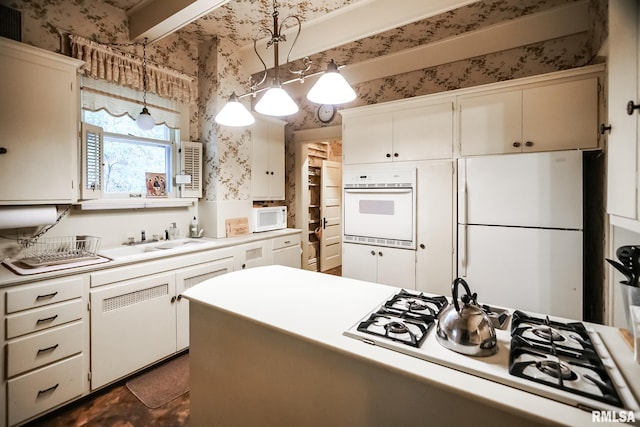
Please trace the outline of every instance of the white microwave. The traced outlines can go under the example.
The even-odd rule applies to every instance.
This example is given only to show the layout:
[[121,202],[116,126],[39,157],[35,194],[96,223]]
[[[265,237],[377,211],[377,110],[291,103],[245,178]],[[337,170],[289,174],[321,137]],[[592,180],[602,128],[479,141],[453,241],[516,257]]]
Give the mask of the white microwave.
[[252,217],[252,232],[261,232],[286,228],[287,224],[287,206],[276,206],[274,207],[263,207],[253,208]]

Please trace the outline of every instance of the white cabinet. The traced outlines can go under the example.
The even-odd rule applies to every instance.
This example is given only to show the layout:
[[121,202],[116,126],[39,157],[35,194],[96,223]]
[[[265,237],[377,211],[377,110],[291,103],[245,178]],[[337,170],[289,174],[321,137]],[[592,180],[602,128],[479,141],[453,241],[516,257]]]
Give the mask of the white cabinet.
[[252,200],[285,200],[285,159],[285,144],[284,127],[286,122],[275,119],[258,117],[253,127],[252,134],[252,174],[251,178],[252,186]]
[[87,378],[88,368],[88,344],[86,340],[89,326],[86,320],[85,287],[83,275],[9,287],[0,295],[5,303],[4,322],[1,334],[4,348],[0,357],[1,366],[6,367],[2,379],[2,390],[0,395],[7,398],[0,400],[0,413],[8,417],[0,421],[0,425],[15,425],[82,395],[88,388]]
[[640,6],[636,0],[618,0],[609,3],[609,34],[608,83],[608,116],[611,127],[607,143],[607,212],[613,215],[634,220],[640,220],[638,192],[638,146],[640,139],[638,132],[640,117],[637,110],[627,113],[627,103],[640,104],[640,22]]
[[460,140],[460,154],[464,156],[471,155],[544,151],[598,147],[598,77],[590,77],[520,89],[493,91],[482,94],[471,94],[458,97]]
[[270,261],[269,249],[268,248],[269,244],[268,240],[261,240],[259,241],[238,245],[235,249],[236,252],[235,257],[235,264],[234,269],[237,270],[250,268],[268,265]]
[[302,252],[301,243],[301,238],[300,234],[295,234],[271,239],[272,251],[272,256],[271,265],[282,265],[297,268],[301,268],[301,256]]
[[176,351],[181,351],[189,346],[189,302],[182,295],[184,291],[208,279],[233,271],[234,265],[233,256],[219,259],[218,260],[181,269],[175,272],[176,278]]
[[416,256],[416,252],[411,250],[346,243],[343,243],[343,250],[342,255],[343,259],[342,276],[366,281],[400,287],[406,289],[415,289]]
[[417,206],[416,233],[417,239],[416,262],[416,273],[415,290],[441,295],[450,295],[451,291],[450,287],[454,273],[454,228],[455,202],[454,167],[452,161],[439,161],[437,162],[423,162],[417,166]]
[[451,158],[453,147],[453,101],[431,104],[374,113],[359,113],[355,115],[347,111],[343,112],[343,164],[376,163]]
[[77,128],[79,120],[79,91],[76,69],[83,62],[4,38],[0,38],[0,91],[4,100],[0,105],[0,182],[6,183],[0,187],[0,204],[55,203],[68,203],[77,200],[78,171],[77,152]]
[[175,275],[172,271],[124,281],[115,284],[94,289],[90,292],[91,310],[91,388],[96,389],[155,362],[175,352],[176,345]]

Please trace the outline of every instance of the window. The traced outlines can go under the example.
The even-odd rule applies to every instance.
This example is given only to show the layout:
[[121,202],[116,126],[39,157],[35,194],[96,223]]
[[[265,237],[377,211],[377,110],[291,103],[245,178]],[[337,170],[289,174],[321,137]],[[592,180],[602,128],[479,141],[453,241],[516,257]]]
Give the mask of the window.
[[[104,110],[93,111],[83,110],[83,121],[91,126],[84,126],[83,133],[85,135],[83,171],[84,175],[83,198],[104,198],[113,197],[118,198],[137,197],[174,196],[171,179],[174,174],[173,162],[175,141],[179,132],[164,125],[157,125],[149,131],[141,131],[130,116],[114,117]],[[148,176],[152,177],[151,187],[147,187]],[[154,193],[154,183],[157,189]]]

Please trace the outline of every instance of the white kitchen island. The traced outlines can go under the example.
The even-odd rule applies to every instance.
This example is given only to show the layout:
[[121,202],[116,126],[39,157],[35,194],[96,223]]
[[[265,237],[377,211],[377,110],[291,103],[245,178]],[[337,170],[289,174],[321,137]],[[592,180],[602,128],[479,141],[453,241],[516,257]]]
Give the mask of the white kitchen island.
[[[183,295],[190,300],[191,423],[195,426],[356,426],[477,425],[498,426],[513,425],[592,425],[592,413],[580,409],[423,360],[347,337],[342,333],[399,289],[392,287],[280,266],[269,266],[235,272],[211,279],[186,291]],[[633,354],[619,336],[617,329],[595,325],[626,378],[636,378],[633,385],[636,396],[640,393],[640,367],[633,360]]]

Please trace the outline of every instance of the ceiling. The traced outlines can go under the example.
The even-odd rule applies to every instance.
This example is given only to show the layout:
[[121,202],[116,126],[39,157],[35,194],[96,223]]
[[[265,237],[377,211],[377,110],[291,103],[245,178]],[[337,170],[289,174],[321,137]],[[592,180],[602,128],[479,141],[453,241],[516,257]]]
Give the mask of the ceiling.
[[[588,30],[588,0],[547,0],[543,1],[475,0],[278,0],[280,22],[288,15],[298,15],[302,22],[302,32],[291,54],[291,60],[319,54],[346,46],[345,50],[362,50],[358,44],[367,39],[369,44],[381,45],[380,49],[369,49],[369,56],[336,57],[336,61],[348,65],[342,71],[352,84],[507,49]],[[129,31],[131,40],[141,40],[146,37],[151,42],[178,31],[181,37],[197,40],[216,38],[229,38],[241,48],[243,69],[251,73],[261,72],[262,67],[254,53],[252,40],[260,26],[272,28],[273,0],[102,0],[125,11],[129,19]],[[427,37],[422,40],[414,40],[417,31],[429,33],[432,22],[426,20],[478,2],[487,4],[480,12],[504,9],[497,17],[487,20],[487,16],[465,16],[466,22],[448,36],[434,42]],[[293,28],[285,31],[290,41],[296,36]],[[269,68],[274,64],[267,54],[265,60]],[[446,26],[455,28],[456,22],[445,22]],[[480,28],[474,23],[484,21],[484,27]],[[260,45],[264,46],[266,39],[263,33]],[[391,43],[397,39],[403,39],[404,43]],[[286,24],[294,24],[295,20],[287,20]]]

